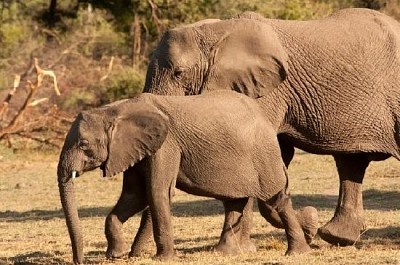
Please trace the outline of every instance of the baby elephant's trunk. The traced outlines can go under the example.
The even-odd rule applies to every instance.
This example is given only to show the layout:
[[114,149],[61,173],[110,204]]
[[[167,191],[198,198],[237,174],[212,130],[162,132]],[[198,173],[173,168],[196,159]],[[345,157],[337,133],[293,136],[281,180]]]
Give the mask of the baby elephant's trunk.
[[83,243],[82,236],[81,227],[76,204],[75,199],[74,189],[74,185],[72,176],[66,176],[65,171],[59,168],[58,173],[58,183],[61,201],[71,241],[73,253],[73,260],[75,264],[83,264]]

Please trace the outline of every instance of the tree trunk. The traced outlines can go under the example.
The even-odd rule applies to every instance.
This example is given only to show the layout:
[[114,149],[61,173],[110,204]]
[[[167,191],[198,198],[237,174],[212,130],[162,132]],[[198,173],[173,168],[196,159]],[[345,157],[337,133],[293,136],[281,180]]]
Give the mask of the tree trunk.
[[54,27],[55,23],[55,16],[57,4],[57,0],[50,0],[49,10],[48,17],[48,25],[50,28]]
[[131,29],[133,37],[132,52],[132,65],[135,69],[139,68],[139,65],[141,53],[141,30],[139,16],[136,12],[135,16],[134,21],[132,24],[132,29]]

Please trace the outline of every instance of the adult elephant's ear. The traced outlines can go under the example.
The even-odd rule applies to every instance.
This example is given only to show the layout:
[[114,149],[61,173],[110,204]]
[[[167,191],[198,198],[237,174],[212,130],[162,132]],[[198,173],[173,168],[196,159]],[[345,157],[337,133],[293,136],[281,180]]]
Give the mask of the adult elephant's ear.
[[264,95],[277,87],[286,77],[288,69],[288,57],[277,35],[271,26],[265,23],[255,19],[237,18],[213,24],[215,31],[219,37],[210,54],[210,65],[212,65],[208,86],[212,89],[226,89],[227,84],[232,89],[255,98]]
[[161,147],[166,138],[168,131],[168,118],[162,113],[156,110],[151,110],[147,109],[143,110],[136,110],[136,106],[130,106],[133,110],[128,112],[130,114],[123,114],[117,117],[110,128],[109,135],[108,157],[105,163],[103,174],[106,177],[112,176],[116,174],[124,171],[128,168],[144,158],[153,154]]

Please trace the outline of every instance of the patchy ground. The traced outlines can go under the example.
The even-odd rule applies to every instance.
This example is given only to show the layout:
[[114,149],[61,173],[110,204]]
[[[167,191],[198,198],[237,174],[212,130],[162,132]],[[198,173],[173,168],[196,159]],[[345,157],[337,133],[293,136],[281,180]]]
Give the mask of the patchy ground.
[[[217,243],[223,220],[222,207],[220,202],[207,198],[191,196],[179,191],[174,199],[173,220],[177,258],[168,264],[318,264],[400,264],[400,162],[392,159],[386,161],[373,163],[368,170],[364,188],[364,200],[368,229],[354,246],[343,248],[329,245],[318,238],[314,241],[313,250],[310,254],[293,257],[285,257],[286,241],[283,230],[273,228],[256,212],[252,237],[258,249],[257,254],[243,254],[235,256],[221,256],[209,250]],[[6,149],[0,149],[0,264],[69,264],[72,260],[70,242],[59,200],[56,176],[57,155],[46,155],[34,153],[14,154]],[[104,234],[104,220],[119,196],[122,178],[120,175],[111,179],[100,178],[100,173],[96,171],[82,176],[76,182],[78,200],[84,235],[85,264],[160,264],[150,259],[155,252],[154,242],[150,242],[146,251],[141,258],[116,260],[112,261],[105,259],[106,240]],[[298,152],[289,170],[294,204],[298,208],[309,204],[319,209],[321,226],[332,217],[337,197],[338,178],[333,161],[329,156],[317,156]],[[126,240],[131,241],[138,226],[139,218],[134,216],[124,227]]]

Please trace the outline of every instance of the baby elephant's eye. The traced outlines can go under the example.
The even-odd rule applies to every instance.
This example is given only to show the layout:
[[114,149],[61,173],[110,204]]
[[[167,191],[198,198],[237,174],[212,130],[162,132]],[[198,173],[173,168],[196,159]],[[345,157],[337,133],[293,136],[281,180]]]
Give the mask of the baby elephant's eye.
[[79,148],[83,150],[85,150],[89,148],[89,141],[87,140],[81,140],[79,143]]

